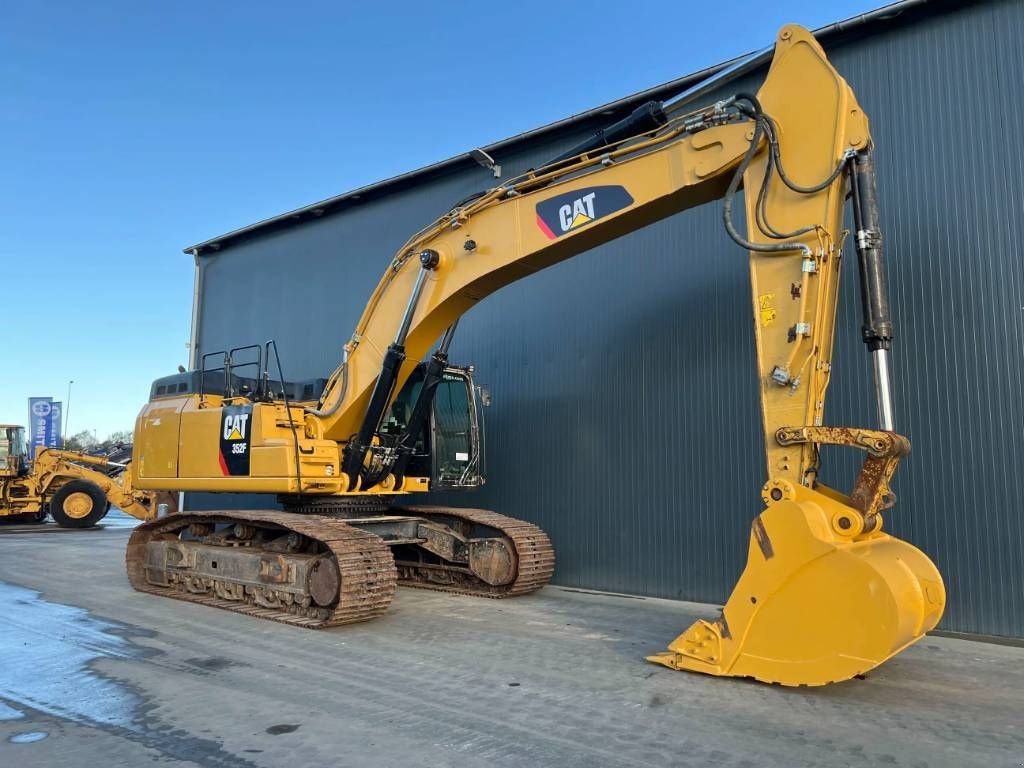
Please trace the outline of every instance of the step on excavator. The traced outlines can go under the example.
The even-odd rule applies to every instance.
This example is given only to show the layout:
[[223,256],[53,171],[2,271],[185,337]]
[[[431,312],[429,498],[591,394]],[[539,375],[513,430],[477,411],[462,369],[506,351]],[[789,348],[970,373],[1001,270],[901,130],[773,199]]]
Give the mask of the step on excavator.
[[[884,662],[937,625],[945,603],[942,577],[924,553],[883,531],[882,514],[895,504],[890,482],[910,443],[894,430],[889,383],[890,320],[868,118],[809,31],[787,25],[767,52],[731,66],[725,74],[742,74],[772,56],[769,72],[757,94],[743,93],[695,108],[696,99],[728,81],[721,76],[666,103],[651,102],[550,163],[461,202],[408,240],[389,263],[342,354],[341,364],[327,380],[286,381],[273,341],[204,355],[197,369],[158,380],[136,423],[131,485],[143,492],[272,493],[281,508],[175,513],[136,527],[126,551],[129,580],[142,591],[314,629],[370,619],[386,610],[397,584],[493,597],[521,595],[545,585],[554,570],[554,553],[548,537],[534,525],[484,510],[406,504],[417,493],[478,487],[484,480],[480,412],[483,393],[473,384],[472,369],[450,365],[447,355],[460,317],[479,301],[505,285],[678,212],[722,198],[725,233],[748,254],[768,479],[761,490],[765,508],[752,524],[747,565],[717,621],[698,621],[650,660],[677,669],[791,685],[818,685],[849,679]],[[863,337],[873,360],[880,420],[878,429],[824,425],[825,395],[831,375],[846,196],[851,199],[863,310]],[[819,482],[820,448],[829,444],[857,450],[865,456],[862,470],[848,494]],[[743,186],[746,233],[734,224],[733,200]]]

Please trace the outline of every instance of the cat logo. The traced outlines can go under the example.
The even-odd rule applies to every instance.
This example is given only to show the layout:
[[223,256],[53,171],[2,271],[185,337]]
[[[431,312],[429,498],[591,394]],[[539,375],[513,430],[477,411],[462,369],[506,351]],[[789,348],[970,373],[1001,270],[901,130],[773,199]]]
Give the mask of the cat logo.
[[223,476],[244,476],[250,474],[250,446],[252,405],[226,406],[222,409],[222,420],[220,434],[219,463]]
[[240,440],[244,438],[249,417],[248,413],[243,414],[225,415],[224,422],[224,439],[229,441]]
[[595,192],[591,192],[581,197],[573,200],[572,204],[566,203],[559,208],[559,218],[562,232],[566,232],[572,229],[590,222],[595,218],[594,205]]
[[548,239],[554,239],[574,231],[595,221],[632,205],[634,200],[624,187],[617,185],[588,187],[559,195],[540,202],[536,206],[536,220],[538,226]]

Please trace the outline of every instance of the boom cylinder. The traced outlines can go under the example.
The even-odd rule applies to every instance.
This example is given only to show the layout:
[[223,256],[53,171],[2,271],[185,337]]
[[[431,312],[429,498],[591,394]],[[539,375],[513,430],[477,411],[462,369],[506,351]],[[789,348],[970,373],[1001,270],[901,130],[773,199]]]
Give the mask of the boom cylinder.
[[872,354],[879,424],[883,430],[893,431],[894,423],[889,360],[893,331],[885,270],[883,244],[879,221],[874,160],[871,148],[856,154],[851,163],[849,173],[852,194],[856,249],[858,257],[862,314],[862,338]]
[[405,342],[429,272],[435,269],[439,262],[439,254],[430,248],[419,254],[421,266],[393,343],[389,345],[381,364],[381,369],[358,433],[345,450],[343,470],[349,477],[349,491],[354,490],[358,486],[366,454],[377,431],[398,379],[400,370],[406,358]]
[[443,336],[438,348],[431,357],[426,366],[422,385],[406,427],[406,431],[398,443],[398,456],[391,470],[398,484],[403,479],[416,444],[426,425],[436,390],[443,377],[444,370],[448,362],[448,353],[458,322],[458,320],[448,328]]
[[554,158],[544,165],[546,170],[557,164],[562,163],[583,153],[592,151],[637,135],[657,129],[666,123],[668,119],[660,101],[649,101],[636,108],[631,114],[619,121],[605,128],[598,130],[594,135]]

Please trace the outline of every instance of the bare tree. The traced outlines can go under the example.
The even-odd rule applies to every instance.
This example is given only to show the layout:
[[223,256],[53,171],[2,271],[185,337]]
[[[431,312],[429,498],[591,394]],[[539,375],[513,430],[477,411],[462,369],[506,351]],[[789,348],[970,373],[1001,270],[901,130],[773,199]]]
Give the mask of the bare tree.
[[96,448],[97,442],[92,433],[86,430],[83,430],[65,439],[63,447],[69,450],[81,452],[90,452]]

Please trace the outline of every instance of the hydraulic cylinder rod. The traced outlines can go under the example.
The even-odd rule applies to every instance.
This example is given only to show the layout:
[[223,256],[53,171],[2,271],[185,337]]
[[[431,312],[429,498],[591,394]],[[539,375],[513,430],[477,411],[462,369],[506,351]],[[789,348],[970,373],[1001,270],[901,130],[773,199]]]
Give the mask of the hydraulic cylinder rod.
[[598,149],[658,128],[668,121],[660,101],[649,101],[636,108],[630,115],[607,127],[599,130],[591,137],[576,145],[544,164],[545,172],[550,171],[558,165],[585,152],[591,152]]
[[625,118],[597,132],[590,138],[578,144],[545,164],[546,169],[579,155],[658,128],[668,121],[667,111],[680,109],[685,106],[732,81],[747,74],[770,60],[775,49],[773,45],[751,53],[695,84],[666,102],[651,101],[641,105]]
[[374,387],[367,410],[355,439],[346,447],[343,470],[349,476],[349,490],[353,490],[358,486],[366,454],[377,431],[399,376],[399,372],[406,358],[405,345],[412,319],[420,300],[428,273],[436,268],[440,259],[436,251],[427,249],[419,255],[421,267],[394,340],[389,346],[382,361],[380,373]]
[[862,312],[862,338],[872,354],[878,414],[880,428],[889,431],[894,430],[894,422],[889,363],[889,353],[893,336],[885,269],[883,245],[878,212],[875,167],[871,148],[856,154],[851,163],[849,172],[852,194],[856,249],[858,255]]
[[665,112],[679,110],[695,101],[708,95],[714,90],[723,86],[751,72],[770,61],[775,50],[774,44],[747,55],[691,86],[662,105]]
[[426,366],[422,385],[404,433],[397,444],[398,456],[391,470],[398,484],[403,479],[417,442],[426,427],[437,388],[442,379],[444,370],[448,362],[448,353],[458,322],[457,320],[444,334],[438,348],[433,354]]

